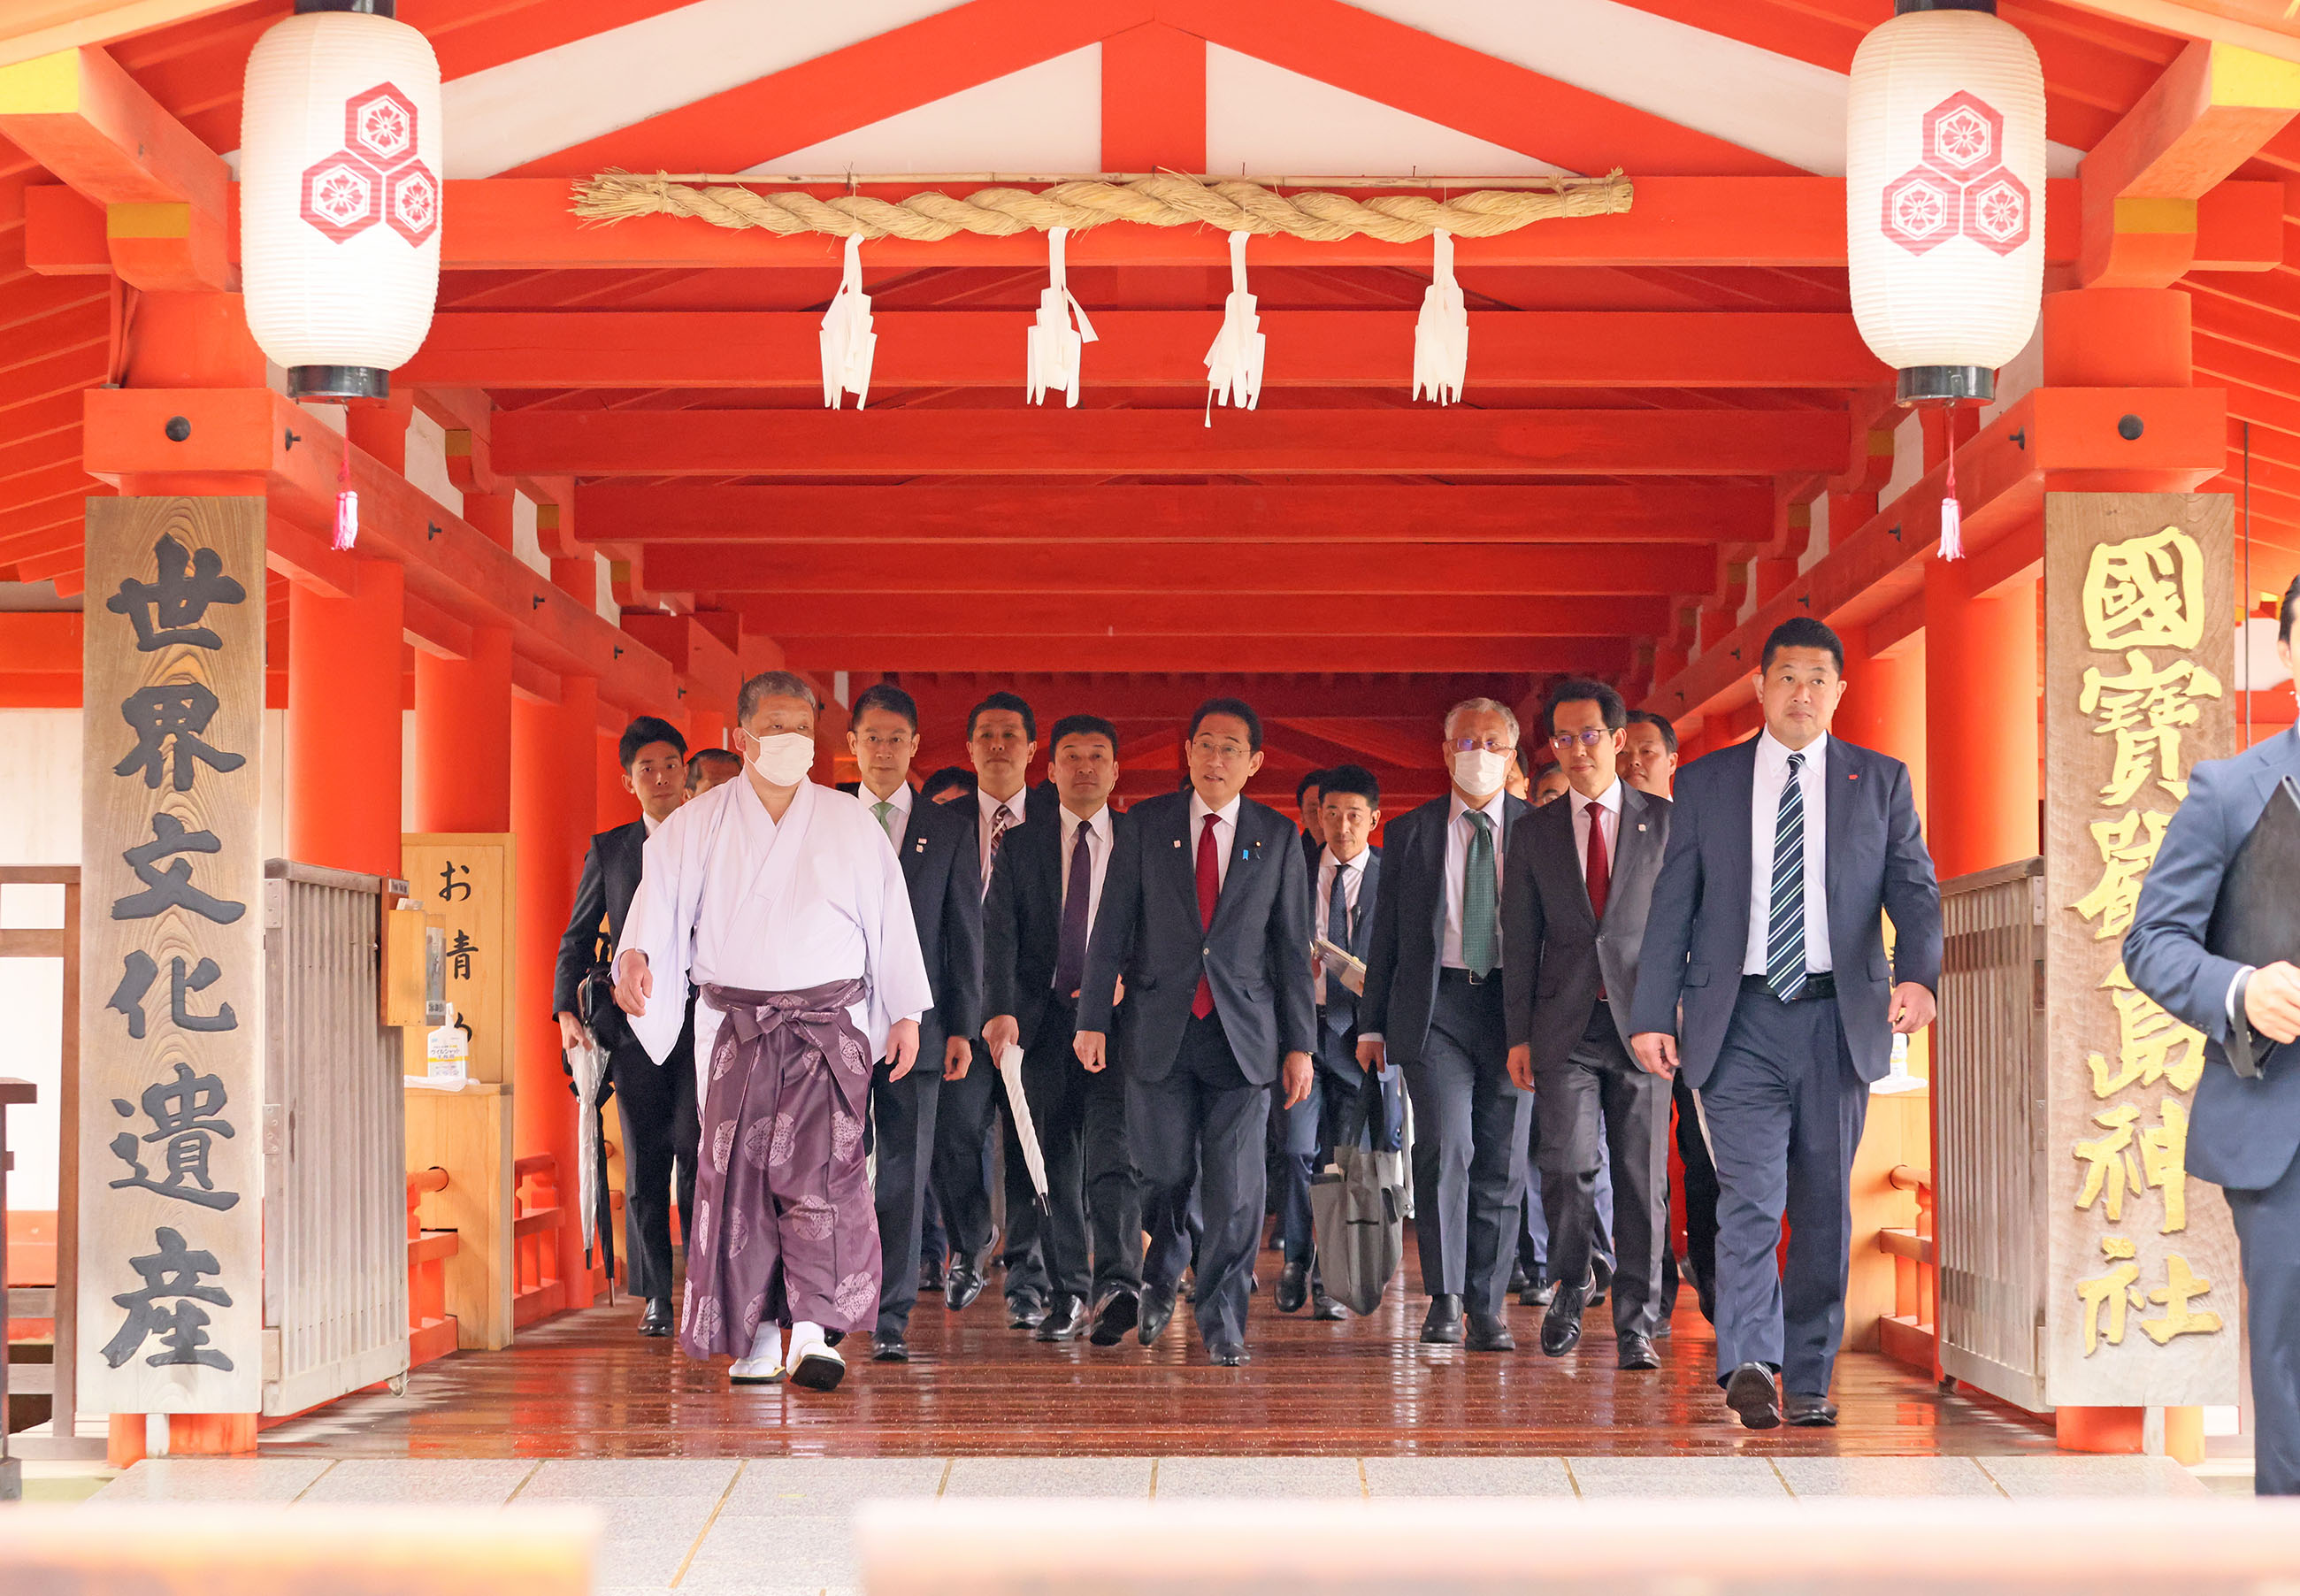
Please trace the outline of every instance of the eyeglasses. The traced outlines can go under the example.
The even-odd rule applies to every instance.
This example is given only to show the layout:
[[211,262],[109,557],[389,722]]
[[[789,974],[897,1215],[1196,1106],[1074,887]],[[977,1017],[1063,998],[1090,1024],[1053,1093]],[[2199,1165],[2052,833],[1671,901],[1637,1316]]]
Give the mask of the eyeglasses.
[[1204,756],[1229,761],[1238,760],[1247,756],[1251,750],[1246,745],[1231,740],[1215,741],[1203,737],[1193,740],[1191,746],[1194,751]]
[[1483,752],[1505,755],[1515,753],[1514,744],[1495,738],[1477,739],[1465,737],[1449,740],[1446,745],[1452,751],[1462,753]]
[[1549,740],[1551,746],[1561,750],[1570,749],[1577,741],[1585,748],[1593,748],[1612,734],[1610,729],[1599,727],[1583,728],[1579,733],[1568,731],[1555,733]]

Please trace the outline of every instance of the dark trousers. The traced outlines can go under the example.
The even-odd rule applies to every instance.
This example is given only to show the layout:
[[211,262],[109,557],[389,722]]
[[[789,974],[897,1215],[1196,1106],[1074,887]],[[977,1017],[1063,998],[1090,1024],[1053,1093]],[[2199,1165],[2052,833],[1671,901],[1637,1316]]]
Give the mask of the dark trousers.
[[1431,1295],[1459,1294],[1471,1311],[1498,1315],[1503,1307],[1527,1188],[1529,1098],[1507,1076],[1502,987],[1498,977],[1473,984],[1462,971],[1443,970],[1429,1028],[1419,1061],[1402,1066],[1414,1110],[1415,1137],[1412,1157],[1418,1251],[1424,1291]]
[[1138,1294],[1142,1284],[1142,1199],[1129,1140],[1123,1074],[1113,1063],[1099,1072],[1086,1071],[1072,1052],[1076,1012],[1071,1001],[1051,999],[1023,1062],[1025,1093],[1045,1158],[1049,1187],[1049,1208],[1040,1225],[1039,1247],[1049,1290],[1094,1304],[1119,1291]]
[[876,1161],[874,1199],[882,1256],[882,1282],[877,1329],[879,1333],[904,1334],[918,1297],[921,1255],[942,1082],[943,1030],[930,1018],[921,1023],[919,1053],[913,1067],[900,1081],[890,1079],[890,1065],[882,1061],[874,1072],[869,1104]]
[[[1518,1241],[1518,1261],[1530,1278],[1555,1278],[1550,1265],[1550,1226],[1545,1209],[1542,1184],[1538,1174],[1543,1107],[1538,1090],[1533,1096],[1528,1120],[1529,1177],[1525,1186],[1524,1217]],[[1595,1189],[1595,1220],[1591,1241],[1592,1258],[1603,1260],[1609,1271],[1614,1264],[1614,1195],[1610,1157],[1605,1155],[1601,1127],[1601,1147]]]
[[[1009,1111],[1003,1077],[996,1077],[1000,1082],[995,1094],[996,1130],[1000,1141],[999,1163],[1002,1182],[1002,1234],[999,1258],[1004,1299],[1014,1308],[1029,1301],[1043,1304],[1051,1287],[1043,1251],[1043,1216],[1021,1149],[1012,1114]],[[984,1048],[975,1048],[977,1066],[996,1068]]]
[[1038,1213],[1034,1192],[1004,1106],[1001,1077],[985,1046],[976,1041],[966,1077],[944,1085],[938,1110],[932,1182],[953,1261],[963,1260],[977,1269],[986,1266],[996,1231],[991,1199],[992,1137],[1000,1137],[1005,1171],[1003,1192],[1004,1229],[1000,1260],[1006,1272],[1005,1291],[1010,1299],[1020,1294],[1044,1296],[1045,1286],[1038,1258]]
[[1579,1282],[1590,1274],[1599,1170],[1610,1166],[1614,1193],[1613,1237],[1618,1250],[1612,1296],[1615,1333],[1652,1335],[1658,1324],[1668,1202],[1667,1157],[1670,1099],[1667,1082],[1639,1068],[1622,1043],[1611,1008],[1600,999],[1580,1040],[1564,1061],[1538,1074],[1540,1181],[1549,1232],[1548,1263],[1560,1282]]
[[2262,1495],[2300,1495],[2300,1159],[2296,1159],[2273,1185],[2256,1191],[2225,1190],[2238,1238],[2244,1275],[2255,1421],[2255,1492]]
[[[1264,1146],[1271,1087],[1249,1083],[1240,1070],[1217,1015],[1188,1020],[1178,1056],[1166,1077],[1151,1082],[1130,1077],[1127,1083],[1128,1115],[1145,1189],[1165,1232],[1159,1275],[1171,1267],[1175,1281],[1195,1177],[1204,1217],[1204,1233],[1197,1249],[1195,1308],[1203,1340],[1209,1345],[1244,1342],[1252,1274],[1264,1213],[1266,1174]],[[1171,1289],[1169,1279],[1158,1278],[1160,1290]]]
[[1719,1191],[1718,1174],[1702,1126],[1701,1109],[1681,1071],[1671,1078],[1676,1113],[1676,1141],[1683,1171],[1683,1195],[1688,1236],[1688,1262],[1697,1287],[1704,1283],[1712,1291],[1715,1290]]
[[[1855,1072],[1833,997],[1784,1004],[1759,987],[1744,985],[1714,1067],[1699,1092],[1720,1183],[1717,1248],[1717,1364],[1720,1383],[1743,1363],[1762,1363],[1780,1370],[1787,1392],[1826,1396],[1841,1341],[1851,1243],[1850,1171],[1865,1122],[1869,1089]],[[1777,1261],[1784,1216],[1790,1228],[1785,1274]]]
[[610,1067],[623,1141],[626,1275],[629,1294],[645,1299],[669,1299],[674,1295],[670,1209],[675,1193],[684,1235],[692,1226],[699,1128],[693,1056],[694,1024],[691,1006],[679,1040],[665,1062],[659,1066],[627,1032],[610,1052]]

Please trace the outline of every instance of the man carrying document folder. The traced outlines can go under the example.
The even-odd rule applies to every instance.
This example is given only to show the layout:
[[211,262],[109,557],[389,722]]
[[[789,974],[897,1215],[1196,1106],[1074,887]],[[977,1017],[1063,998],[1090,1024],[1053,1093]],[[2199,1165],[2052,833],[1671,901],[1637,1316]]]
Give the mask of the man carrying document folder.
[[1368,1139],[1377,1150],[1397,1151],[1403,1111],[1398,1073],[1394,1066],[1376,1072],[1361,1068],[1356,1057],[1358,995],[1362,992],[1380,873],[1380,851],[1369,844],[1379,820],[1379,789],[1374,775],[1360,766],[1346,765],[1321,773],[1320,804],[1325,841],[1311,870],[1312,949],[1318,1009],[1312,1086],[1306,1100],[1281,1111],[1286,1132],[1279,1211],[1285,1262],[1274,1299],[1280,1312],[1296,1313],[1307,1302],[1320,1321],[1346,1316],[1317,1278],[1309,1188],[1335,1148]]

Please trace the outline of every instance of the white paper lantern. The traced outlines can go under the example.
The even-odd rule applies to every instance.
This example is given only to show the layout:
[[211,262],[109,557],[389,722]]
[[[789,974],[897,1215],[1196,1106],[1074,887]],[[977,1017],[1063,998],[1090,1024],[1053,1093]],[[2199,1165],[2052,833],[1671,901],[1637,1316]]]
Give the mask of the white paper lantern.
[[1990,0],[1896,0],[1896,16],[1871,31],[1856,51],[1849,83],[1846,195],[1851,299],[1859,330],[1872,352],[1898,371],[1901,402],[1982,402],[1994,397],[1994,372],[2029,344],[2040,310],[2047,162],[2043,74],[2035,50],[2021,31],[1996,17]]
[[428,332],[437,297],[443,191],[439,68],[421,33],[393,19],[388,0],[297,0],[297,12],[259,39],[248,61],[245,82],[240,176],[242,275],[247,319],[254,339],[271,361],[288,369],[290,392],[300,397],[381,397],[388,392],[388,372],[415,354]]

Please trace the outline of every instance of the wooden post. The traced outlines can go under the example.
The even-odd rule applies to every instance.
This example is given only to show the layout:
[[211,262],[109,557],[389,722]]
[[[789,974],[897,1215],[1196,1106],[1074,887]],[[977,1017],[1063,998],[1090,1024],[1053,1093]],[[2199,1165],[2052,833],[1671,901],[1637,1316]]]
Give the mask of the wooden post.
[[332,599],[301,583],[290,588],[287,760],[288,767],[288,831],[289,855],[298,862],[396,877],[400,875],[404,569],[389,561],[361,561],[353,596]]
[[110,1415],[223,1416],[228,1424],[186,1428],[194,1447],[252,1445],[263,1370],[262,1265],[264,1126],[262,1117],[262,865],[258,837],[266,503],[262,497],[92,499],[88,509],[84,723],[81,1036],[79,1357],[80,1401]]
[[469,656],[461,660],[419,650],[415,658],[415,831],[448,832],[502,832],[510,827],[510,731],[512,686],[512,636],[505,627],[473,628]]
[[[2049,494],[2046,500],[2044,725],[2050,785],[2044,847],[2046,882],[2047,1189],[2054,1194],[2046,1330],[2046,1384],[2064,1446],[2090,1450],[2139,1450],[2146,1409],[2235,1402],[2241,1332],[2238,1262],[2229,1215],[2218,1192],[2188,1179],[2184,1155],[2189,1098],[2204,1064],[2203,1039],[2129,986],[2120,953],[2140,887],[2195,761],[2233,752],[2232,501],[2221,495]],[[2167,1438],[2192,1452],[2202,1443],[2193,1416],[2168,1416]]]

